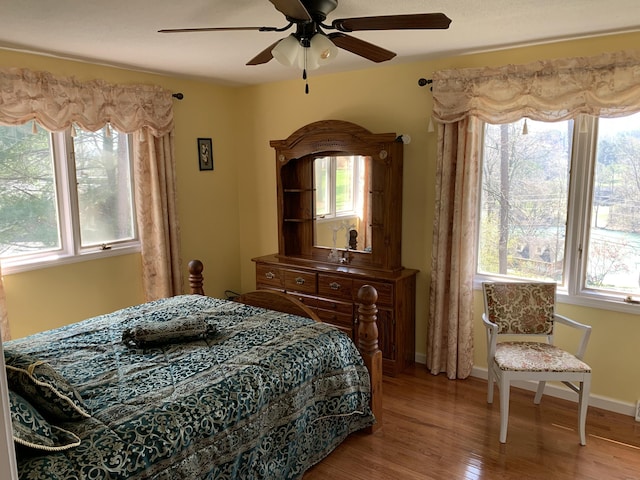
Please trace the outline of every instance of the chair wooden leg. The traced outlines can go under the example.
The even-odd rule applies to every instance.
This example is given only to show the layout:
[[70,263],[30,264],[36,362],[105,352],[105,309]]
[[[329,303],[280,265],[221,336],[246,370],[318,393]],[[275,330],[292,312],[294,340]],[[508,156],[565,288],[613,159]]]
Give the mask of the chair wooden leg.
[[534,404],[540,404],[542,396],[543,395],[546,382],[544,381],[539,381],[535,397],[534,398]]
[[580,382],[579,397],[579,425],[580,445],[586,445],[586,431],[585,433],[586,418],[588,406],[590,389],[590,382],[591,380],[590,375],[586,375],[583,382]]
[[500,379],[500,435],[499,439],[500,443],[506,443],[507,430],[508,424],[509,407],[510,385],[510,381],[507,376],[503,374]]

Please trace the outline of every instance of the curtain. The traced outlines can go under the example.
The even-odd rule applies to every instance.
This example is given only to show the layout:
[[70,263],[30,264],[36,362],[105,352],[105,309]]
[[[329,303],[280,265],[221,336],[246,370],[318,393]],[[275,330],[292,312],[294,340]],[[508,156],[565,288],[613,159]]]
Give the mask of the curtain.
[[159,137],[152,136],[147,128],[134,132],[134,165],[136,212],[138,228],[141,244],[142,269],[144,273],[144,293],[147,300],[171,296],[182,293],[183,283],[179,244],[179,232],[176,207],[176,189],[173,162],[173,137],[172,133]]
[[436,199],[433,235],[432,272],[429,319],[427,329],[427,367],[434,375],[445,371],[450,379],[465,378],[470,374],[473,363],[473,276],[475,269],[475,227],[477,220],[477,199],[479,180],[479,138],[478,131],[481,127],[480,121],[472,116],[454,123],[441,125],[438,130],[438,161],[436,173]]
[[437,72],[433,77],[434,120],[450,124],[471,115],[487,122],[498,124],[513,122],[525,117],[536,120],[557,121],[574,118],[579,114],[612,117],[628,115],[640,111],[640,49],[603,54],[595,57],[583,57],[540,61],[523,65],[509,65],[493,68],[472,68]]
[[475,267],[477,208],[482,121],[496,124],[514,122],[524,117],[544,121],[565,120],[583,114],[611,117],[628,115],[640,111],[640,51],[631,50],[594,56],[540,61],[522,65],[508,65],[500,67],[457,69],[436,72],[433,77],[433,118],[438,124],[437,174],[429,312],[427,338],[427,366],[434,375],[445,371],[449,378],[464,378],[470,374],[473,360],[473,279]]
[[47,72],[32,71],[25,69],[10,68],[0,70],[0,124],[9,125],[21,125],[33,119],[49,131],[61,131],[75,124],[86,130],[95,131],[102,128],[108,123],[121,133],[131,133],[144,127],[148,128],[158,137],[173,131],[173,102],[171,93],[157,86],[147,85],[117,85],[98,80],[83,82],[74,78],[57,77]]
[[[179,229],[177,220],[173,144],[174,118],[172,93],[154,85],[129,84],[121,85],[108,83],[101,80],[83,81],[70,77],[57,77],[49,73],[16,68],[0,69],[0,125],[18,125],[34,120],[50,131],[61,131],[76,125],[86,130],[95,131],[109,124],[119,132],[133,134],[135,196],[138,227],[142,246],[143,284],[146,301],[181,293],[183,287],[179,251]],[[4,338],[9,336],[4,290],[0,274],[0,326]]]

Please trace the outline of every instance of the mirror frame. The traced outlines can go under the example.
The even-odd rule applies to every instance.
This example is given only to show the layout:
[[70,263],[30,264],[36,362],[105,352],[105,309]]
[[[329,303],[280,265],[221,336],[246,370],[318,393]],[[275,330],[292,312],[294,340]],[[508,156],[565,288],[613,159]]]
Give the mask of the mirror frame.
[[278,223],[278,256],[334,264],[328,257],[331,248],[314,246],[314,208],[313,159],[320,156],[358,155],[371,156],[371,188],[370,197],[372,212],[372,252],[347,251],[343,248],[337,249],[349,258],[344,263],[345,268],[359,266],[394,271],[401,269],[402,181],[403,155],[403,144],[395,133],[375,134],[354,123],[338,120],[325,120],[309,124],[293,132],[288,138],[269,142],[276,152],[276,168]]

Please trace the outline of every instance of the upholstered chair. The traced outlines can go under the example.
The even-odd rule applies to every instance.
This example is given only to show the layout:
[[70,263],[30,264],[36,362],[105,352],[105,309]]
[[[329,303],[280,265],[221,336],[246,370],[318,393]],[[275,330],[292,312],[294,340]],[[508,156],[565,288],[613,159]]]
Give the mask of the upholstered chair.
[[[560,381],[578,394],[578,427],[581,446],[586,444],[585,427],[591,378],[591,368],[582,360],[585,352],[591,331],[591,327],[559,315],[555,313],[555,302],[556,284],[536,282],[483,283],[485,309],[482,320],[486,327],[488,360],[488,404],[493,402],[494,382],[498,384],[500,395],[500,443],[506,443],[510,385],[512,381],[532,381],[539,382],[533,403],[539,404],[547,381]],[[578,329],[581,333],[580,341],[577,352],[573,354],[553,345],[554,327],[556,323]]]

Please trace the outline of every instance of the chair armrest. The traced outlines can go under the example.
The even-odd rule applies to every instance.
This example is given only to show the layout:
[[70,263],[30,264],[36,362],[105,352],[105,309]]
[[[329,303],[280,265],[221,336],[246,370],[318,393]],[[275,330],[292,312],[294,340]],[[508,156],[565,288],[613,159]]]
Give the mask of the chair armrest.
[[492,322],[487,318],[487,314],[483,312],[482,317],[482,319],[483,323],[488,330],[492,333],[498,330],[498,326],[497,324]]
[[498,326],[497,324],[492,322],[487,318],[486,312],[482,314],[482,321],[486,328],[487,340],[487,345],[488,367],[491,368],[491,363],[495,355],[496,346],[497,342]]
[[582,331],[582,336],[576,356],[577,358],[582,359],[586,350],[587,345],[589,340],[592,328],[591,326],[581,323],[558,314],[554,314],[554,319],[559,323]]

